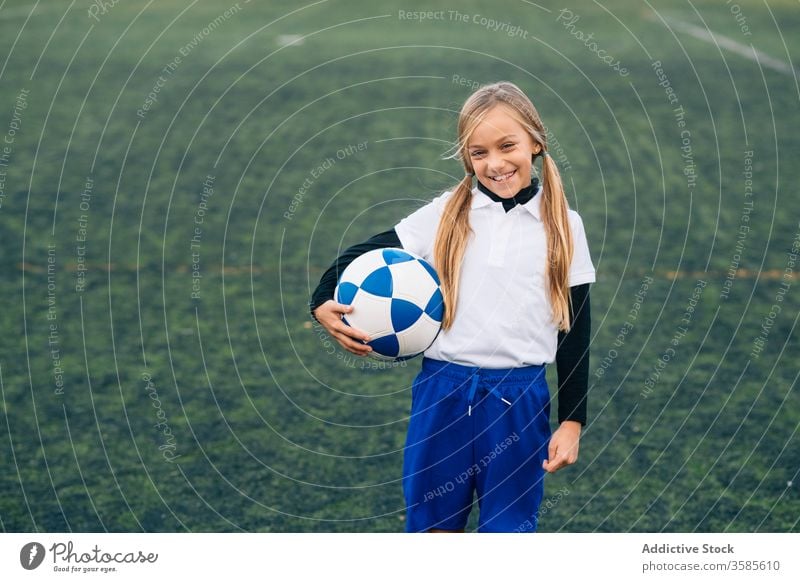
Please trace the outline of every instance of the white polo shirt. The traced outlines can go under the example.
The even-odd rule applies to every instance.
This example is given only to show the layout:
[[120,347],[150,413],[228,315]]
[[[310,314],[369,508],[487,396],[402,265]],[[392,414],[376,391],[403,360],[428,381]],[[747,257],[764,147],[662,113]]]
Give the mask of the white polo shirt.
[[[487,368],[508,368],[555,362],[558,330],[552,320],[552,308],[544,282],[547,250],[544,226],[540,216],[541,188],[527,204],[514,206],[507,214],[500,203],[494,202],[476,187],[473,191],[469,220],[473,232],[468,241],[462,266],[456,315],[451,330],[442,330],[432,345],[424,352],[424,356],[463,365]],[[433,256],[433,245],[442,211],[452,192],[445,192],[398,223],[394,228],[404,248],[426,259],[436,268]],[[569,210],[569,218],[574,244],[574,255],[569,274],[569,287],[595,282],[595,270],[591,260],[582,220],[577,212]]]

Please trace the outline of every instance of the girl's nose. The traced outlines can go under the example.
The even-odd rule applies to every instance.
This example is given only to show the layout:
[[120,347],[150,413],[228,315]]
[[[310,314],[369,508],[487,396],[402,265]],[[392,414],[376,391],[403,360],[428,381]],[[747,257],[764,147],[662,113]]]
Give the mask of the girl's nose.
[[504,162],[502,156],[498,153],[493,154],[489,154],[487,161],[487,167],[492,171],[497,171],[503,168]]

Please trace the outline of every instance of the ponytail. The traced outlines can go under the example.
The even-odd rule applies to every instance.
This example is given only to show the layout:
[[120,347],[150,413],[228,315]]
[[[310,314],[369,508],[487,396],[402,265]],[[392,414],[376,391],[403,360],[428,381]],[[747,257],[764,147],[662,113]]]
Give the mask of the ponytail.
[[447,331],[452,326],[455,316],[462,262],[471,228],[469,224],[469,212],[471,207],[472,185],[472,174],[467,174],[457,186],[446,203],[439,224],[434,247],[433,256],[440,282],[444,303],[444,314],[442,322],[442,328]]
[[568,206],[559,170],[549,154],[544,149],[542,153],[543,179],[540,213],[544,224],[547,243],[547,260],[546,279],[553,315],[553,321],[560,331],[570,331],[570,312],[569,271],[574,252],[572,235],[569,223]]

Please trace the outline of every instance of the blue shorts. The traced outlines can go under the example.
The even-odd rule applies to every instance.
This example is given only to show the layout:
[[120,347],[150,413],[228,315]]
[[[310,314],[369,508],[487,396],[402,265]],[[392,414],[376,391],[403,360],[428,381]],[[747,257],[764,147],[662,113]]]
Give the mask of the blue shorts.
[[422,368],[413,383],[411,414],[404,452],[403,487],[407,507],[406,532],[422,532],[431,529],[459,530],[465,529],[476,490],[479,509],[478,532],[532,532],[536,530],[538,511],[543,495],[545,473],[542,467],[551,434],[549,422],[550,400],[544,365],[505,369],[483,369],[423,358]]

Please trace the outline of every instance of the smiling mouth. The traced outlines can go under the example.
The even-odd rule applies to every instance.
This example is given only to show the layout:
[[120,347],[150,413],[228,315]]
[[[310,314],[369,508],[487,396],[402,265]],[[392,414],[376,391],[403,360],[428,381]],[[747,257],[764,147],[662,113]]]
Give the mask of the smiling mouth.
[[491,180],[497,183],[502,183],[508,181],[516,172],[516,170],[515,170],[508,173],[497,176],[490,176]]

